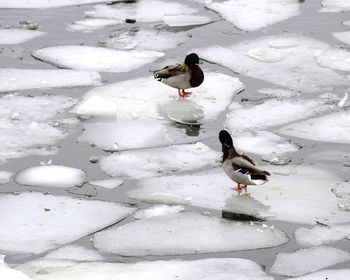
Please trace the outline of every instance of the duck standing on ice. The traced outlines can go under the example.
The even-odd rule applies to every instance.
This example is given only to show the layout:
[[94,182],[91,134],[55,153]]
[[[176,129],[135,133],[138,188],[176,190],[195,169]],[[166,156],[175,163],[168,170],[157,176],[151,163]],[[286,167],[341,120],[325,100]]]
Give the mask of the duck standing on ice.
[[243,154],[239,154],[234,148],[232,139],[230,135],[226,130],[222,130],[219,134],[219,139],[222,145],[223,158],[222,159],[223,167],[225,172],[237,185],[233,189],[237,191],[239,195],[243,189],[244,189],[247,194],[247,185],[260,185],[266,183],[269,179],[270,173],[262,169],[249,157]]
[[178,89],[179,98],[180,97],[184,98],[189,96],[192,92],[186,92],[185,89],[196,87],[200,86],[204,79],[204,74],[199,65],[199,57],[196,53],[192,53],[187,55],[183,64],[170,65],[165,67],[162,69],[154,71],[154,78],[155,78],[169,86]]

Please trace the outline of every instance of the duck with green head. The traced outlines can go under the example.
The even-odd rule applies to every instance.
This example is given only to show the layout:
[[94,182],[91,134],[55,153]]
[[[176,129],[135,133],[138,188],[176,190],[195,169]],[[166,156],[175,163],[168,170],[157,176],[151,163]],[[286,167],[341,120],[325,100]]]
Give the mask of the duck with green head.
[[247,192],[247,185],[260,185],[266,183],[269,179],[270,173],[264,170],[255,163],[251,158],[246,155],[238,153],[234,148],[232,139],[230,135],[226,130],[222,130],[219,134],[219,140],[222,145],[223,159],[222,157],[223,168],[225,172],[237,185],[233,189],[237,191],[239,195],[243,189]]
[[196,87],[200,86],[204,79],[204,74],[199,65],[199,57],[196,53],[192,53],[187,55],[183,64],[170,65],[163,68],[159,70],[154,71],[154,78],[155,78],[169,86],[178,89],[179,97],[184,98],[189,96],[192,92],[186,92],[185,89]]

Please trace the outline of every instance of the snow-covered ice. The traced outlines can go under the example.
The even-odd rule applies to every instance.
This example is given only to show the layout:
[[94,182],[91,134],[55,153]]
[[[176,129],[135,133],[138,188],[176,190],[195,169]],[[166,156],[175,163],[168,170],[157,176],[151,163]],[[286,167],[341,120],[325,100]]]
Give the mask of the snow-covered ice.
[[230,189],[234,184],[221,169],[188,175],[167,176],[140,180],[138,188],[128,192],[129,196],[135,199],[147,202],[173,204],[187,204],[211,209],[222,210],[228,205],[236,212],[238,208],[240,213],[261,218],[266,218],[297,223],[312,224],[317,221],[329,223],[348,223],[350,219],[348,212],[338,209],[338,199],[332,194],[331,189],[340,178],[324,170],[305,166],[290,166],[284,167],[266,166],[265,169],[272,173],[271,180],[262,186],[256,186],[248,187],[251,196],[242,203],[242,198],[231,198],[235,193]]
[[67,45],[65,46],[58,46],[48,47],[37,50],[32,53],[33,56],[39,59],[53,64],[59,67],[76,69],[79,70],[88,70],[119,73],[124,72],[128,72],[139,68],[162,57],[165,53],[153,51],[129,50],[130,51],[121,50],[117,50],[99,47],[72,45]]
[[49,165],[45,166],[38,166],[27,168],[21,171],[16,175],[15,180],[18,183],[22,185],[32,186],[49,187],[69,188],[70,187],[82,186],[86,179],[86,175],[83,170],[71,167],[58,165]]
[[350,269],[339,269],[337,270],[323,270],[318,272],[312,273],[308,275],[296,278],[290,278],[290,280],[318,280],[322,279],[331,280],[344,280],[349,278],[350,276]]
[[50,69],[46,70],[28,69],[22,69],[0,68],[0,92],[4,92],[11,91],[41,88],[71,87],[79,86],[100,85],[100,77],[99,73],[90,71],[64,70],[54,70]]
[[151,207],[150,208],[138,211],[134,216],[135,219],[144,219],[158,216],[162,216],[166,215],[179,213],[184,211],[185,209],[186,208],[180,205],[171,206],[169,205],[155,205]]
[[[106,2],[110,2],[110,0],[18,0],[14,1],[8,0],[0,0],[0,8],[9,8],[26,9],[47,8],[52,8],[64,6],[82,5],[87,4]],[[118,2],[123,0],[113,0],[113,2]]]
[[299,14],[300,2],[297,0],[277,0],[273,1],[267,0],[262,0],[258,1],[254,0],[227,0],[229,1],[217,2],[213,2],[207,5],[208,8],[217,12],[226,20],[233,23],[238,29],[249,31],[254,31],[268,26],[283,20],[290,18]]
[[88,32],[92,32],[96,30],[104,28],[108,26],[119,25],[117,24],[123,23],[119,20],[111,19],[104,19],[95,18],[91,19],[87,19],[76,21],[69,25],[67,28],[68,31],[75,31]]
[[135,208],[129,207],[115,203],[89,200],[91,201],[75,199],[69,197],[46,195],[34,192],[32,193],[22,193],[18,195],[0,195],[0,226],[2,230],[0,232],[0,251],[8,254],[29,253],[38,254],[48,250],[73,241],[121,220],[135,211]]
[[178,145],[153,149],[127,151],[113,154],[103,158],[99,161],[101,169],[109,175],[117,177],[129,177],[139,179],[139,178],[166,175],[181,171],[190,171],[202,168],[206,166],[216,166],[219,158],[220,154],[199,142],[195,144]]
[[319,270],[330,266],[350,260],[350,253],[343,250],[331,247],[325,246],[316,247],[305,249],[301,249],[291,253],[278,253],[276,257],[275,261],[270,270],[270,273],[282,275],[287,276],[299,276]]
[[87,280],[91,279],[106,280],[116,279],[121,280],[141,279],[146,280],[171,280],[175,279],[198,280],[230,280],[234,279],[239,280],[243,279],[266,280],[273,280],[273,278],[268,276],[261,268],[261,266],[250,260],[245,259],[223,258],[215,258],[211,259],[191,260],[143,261],[135,263],[131,263],[83,262],[46,260],[38,260],[26,263],[15,268],[27,274],[34,280],[78,280]]
[[346,71],[350,71],[350,52],[349,52],[345,50],[332,48],[332,49],[327,50],[323,51],[318,54],[316,59],[321,66],[327,67],[332,69]]
[[194,50],[203,59],[219,64],[234,71],[253,78],[263,80],[293,90],[304,92],[318,92],[333,87],[348,86],[349,83],[347,79],[333,70],[323,67],[317,62],[316,58],[321,56],[322,51],[335,49],[329,45],[318,40],[306,37],[288,35],[290,36],[276,36],[264,37],[250,41],[246,41],[229,47],[213,46]]
[[101,254],[94,250],[79,245],[71,244],[73,245],[69,245],[63,246],[48,253],[43,257],[46,259],[69,260],[80,261],[90,261],[88,262],[96,261],[100,261],[104,260],[104,258]]
[[4,261],[4,255],[0,255],[0,274],[1,278],[8,280],[32,280],[27,275],[22,272],[18,271],[19,270],[11,269]]
[[350,45],[350,31],[346,31],[342,32],[335,32],[331,34],[337,39],[349,45]]
[[[121,30],[115,31],[109,34],[109,38],[105,39],[104,45],[109,48],[118,49],[128,50],[135,49],[145,50],[164,51],[175,47],[185,42],[189,37],[187,33],[183,32],[173,33],[169,32],[150,29],[132,28],[128,30]],[[155,44],[154,38],[157,37],[157,41]]]
[[350,2],[346,0],[322,0],[321,3],[322,7],[321,11],[324,12],[335,12],[350,11]]
[[118,187],[124,184],[124,181],[120,179],[103,179],[105,180],[101,180],[89,181],[89,184],[104,188],[111,189]]
[[[45,32],[22,29],[18,29],[12,28],[10,29],[0,29],[0,45],[9,45],[20,44],[33,39],[42,36],[47,34]],[[1,5],[1,0],[0,1],[0,7]]]
[[8,171],[0,171],[0,184],[3,184],[9,182],[11,177],[12,177],[13,173]]
[[213,21],[212,20],[212,19],[206,16],[196,15],[192,15],[194,14],[189,15],[185,14],[186,15],[167,15],[163,17],[163,22],[164,20],[165,24],[171,27],[175,27],[194,26],[207,24]]
[[263,89],[259,89],[257,92],[270,97],[276,97],[277,99],[281,99],[295,97],[300,96],[300,93],[295,91],[285,89],[277,88],[261,88]]
[[307,247],[312,246],[317,246],[326,244],[330,244],[338,241],[347,237],[350,238],[350,224],[344,224],[340,225],[331,225],[327,226],[317,225],[311,228],[306,228],[302,227],[295,230],[294,235],[296,242],[301,246]]
[[341,143],[350,144],[350,111],[342,111],[324,115],[320,117],[310,119],[287,125],[279,129],[278,132],[287,135],[295,137],[303,138],[315,141]]
[[214,217],[209,217],[194,213],[181,213],[164,216],[153,217],[148,219],[143,219],[97,233],[94,236],[94,247],[101,251],[126,256],[166,255],[199,254],[199,253],[222,252],[255,249],[261,248],[274,247],[288,242],[288,238],[282,231],[259,225],[252,225],[248,223],[233,222]]

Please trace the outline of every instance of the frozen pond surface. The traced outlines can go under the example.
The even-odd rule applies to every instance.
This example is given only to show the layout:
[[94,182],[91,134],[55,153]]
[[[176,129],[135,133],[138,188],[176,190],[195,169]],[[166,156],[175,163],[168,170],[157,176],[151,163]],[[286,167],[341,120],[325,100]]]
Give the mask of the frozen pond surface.
[[[307,1],[285,0],[264,1],[244,0],[188,0],[166,1],[162,0],[116,1],[111,5],[102,0],[0,0],[0,132],[0,257],[5,254],[5,262],[0,261],[0,279],[21,280],[149,279],[262,280],[345,280],[350,279],[350,151],[350,101],[347,97],[350,82],[349,0],[323,0]],[[224,127],[231,132],[236,148],[252,155],[256,161],[272,174],[270,183],[248,188],[249,195],[237,196],[231,188],[233,184],[220,167],[221,148],[216,134]],[[152,71],[173,63],[182,63],[186,54],[195,50],[203,60],[200,65],[205,74],[204,83],[186,100],[177,100],[177,91],[153,79]],[[38,23],[39,30],[30,30],[26,20]],[[178,120],[196,123],[196,127],[180,124]],[[234,221],[221,218],[222,213],[227,217],[246,220]]]

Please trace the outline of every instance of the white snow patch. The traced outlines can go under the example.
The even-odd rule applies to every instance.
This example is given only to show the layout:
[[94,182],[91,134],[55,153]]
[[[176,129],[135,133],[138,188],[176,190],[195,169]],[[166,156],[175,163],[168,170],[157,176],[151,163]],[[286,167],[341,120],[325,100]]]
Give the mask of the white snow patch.
[[145,219],[158,216],[164,216],[166,215],[179,213],[184,211],[186,209],[182,206],[178,205],[173,206],[165,205],[156,205],[147,209],[138,211],[134,216],[135,219]]
[[306,249],[301,249],[291,253],[281,253],[277,254],[275,261],[270,270],[270,273],[282,275],[287,276],[298,276],[306,274],[312,272],[340,263],[350,260],[350,253],[340,249],[324,246],[315,247]]
[[73,22],[73,24],[69,25],[67,28],[68,31],[73,31],[90,32],[110,26],[117,25],[123,23],[119,20],[109,19],[103,19],[95,18],[93,19],[87,19]]
[[[331,34],[337,39],[349,45],[350,45],[350,31],[347,31],[343,32],[335,32]],[[346,22],[342,23],[346,25]]]
[[195,213],[182,213],[162,216],[139,220],[131,223],[97,233],[94,236],[94,246],[100,251],[126,256],[170,255],[194,254],[216,252],[222,252],[254,249],[261,248],[274,247],[288,242],[288,237],[281,231],[277,229],[264,228],[259,225],[251,225],[247,223],[242,223],[223,220],[215,217],[208,217]]
[[329,49],[334,49],[327,44],[317,40],[310,38],[298,36],[274,36],[270,37],[263,37],[256,40],[243,42],[229,47],[213,46],[194,50],[202,59],[217,63],[234,71],[253,78],[263,80],[289,89],[307,93],[312,92],[318,92],[331,87],[348,86],[348,81],[342,76],[331,69],[320,66],[316,59],[318,54]]
[[[10,29],[0,29],[0,45],[11,45],[20,44],[33,39],[42,36],[47,34],[45,32],[37,31],[22,29],[16,29],[12,28]],[[0,8],[1,6],[1,0],[0,1]]]
[[287,98],[296,97],[300,96],[300,93],[291,90],[275,88],[261,88],[263,89],[259,89],[257,92],[271,97],[275,97],[278,99],[282,99]]
[[105,188],[110,189],[112,189],[120,186],[124,184],[124,181],[120,179],[104,179],[106,180],[102,180],[90,181],[89,184]]
[[100,168],[110,176],[118,176],[129,177],[138,179],[146,177],[160,176],[163,175],[181,171],[192,171],[209,165],[213,166],[217,165],[220,154],[199,142],[195,144],[180,145],[143,150],[127,151],[113,154],[103,158],[99,161],[100,165]]
[[104,260],[104,257],[96,251],[91,249],[88,249],[82,246],[72,244],[74,245],[67,245],[59,248],[50,252],[43,257],[46,259],[67,260],[83,261],[87,261],[91,262],[96,261],[100,261]]
[[[150,29],[146,29],[132,28],[133,29],[115,31],[110,34],[108,39],[104,43],[104,45],[109,48],[126,50],[137,49],[160,51],[164,51],[173,48],[189,39],[188,35],[183,32],[174,33],[162,31],[158,31]],[[157,39],[156,44],[154,40],[155,36]]]
[[[94,262],[92,263],[45,260],[38,260],[23,264],[16,268],[24,272],[35,280],[45,280],[49,279],[56,280],[74,280],[78,279],[85,280],[92,279],[105,280],[116,279],[117,276],[119,280],[143,279],[146,280],[170,280],[175,279],[198,280],[229,280],[234,279],[241,280],[245,279],[264,280],[273,280],[273,278],[268,276],[261,268],[260,266],[252,261],[244,259],[222,258],[215,258],[211,259],[205,259],[190,261],[178,260],[156,261],[144,261],[133,263],[120,263]],[[46,273],[39,273],[43,271]]]
[[346,26],[350,26],[350,21],[346,21],[344,22],[341,23]]
[[8,171],[0,171],[0,184],[3,184],[9,182],[11,177],[12,177],[13,173]]
[[69,197],[45,195],[41,193],[36,193],[23,193],[19,195],[0,195],[0,226],[2,230],[0,232],[0,250],[9,254],[28,253],[38,254],[48,250],[73,241],[119,221],[134,212],[134,208],[128,207],[115,203],[89,200],[91,201],[74,199]]
[[128,51],[111,49],[98,47],[71,45],[67,45],[65,46],[57,46],[49,47],[37,50],[32,53],[33,56],[39,59],[53,64],[60,67],[70,68],[80,70],[88,70],[119,73],[122,72],[128,72],[139,68],[147,64],[156,60],[165,54],[161,52],[132,50]]
[[331,280],[344,280],[349,278],[350,276],[350,269],[340,269],[338,270],[323,270],[318,272],[312,273],[308,275],[296,278],[290,278],[290,280],[318,280],[322,279]]
[[25,69],[20,69],[2,68],[0,71],[0,92],[1,92],[30,89],[43,88],[70,87],[80,86],[99,85],[101,84],[100,79],[101,79],[100,75],[96,72],[87,71],[65,70],[47,70]]
[[329,142],[350,144],[350,111],[343,111],[325,115],[320,117],[314,118],[299,122],[287,125],[278,130],[278,132],[287,135],[295,137],[303,138],[316,141]]
[[38,166],[27,168],[21,171],[16,175],[15,180],[18,183],[22,185],[34,186],[49,187],[70,188],[68,187],[82,186],[86,179],[86,175],[83,170],[66,166],[52,165],[45,166]]
[[322,7],[321,11],[324,12],[335,12],[350,11],[350,3],[346,0],[322,0],[321,3]]
[[228,0],[228,1],[209,3],[207,7],[217,12],[226,20],[233,23],[238,28],[247,31],[254,31],[284,20],[299,14],[300,2],[297,0],[277,0],[273,1],[267,0]]
[[[0,0],[0,8],[7,8],[26,9],[47,8],[51,8],[65,6],[81,5],[88,4],[105,2],[109,2],[112,0],[18,0],[14,1],[6,0]],[[123,1],[121,0],[113,0],[113,2]]]
[[3,279],[10,280],[30,280],[33,278],[30,278],[25,274],[22,272],[10,268],[4,261],[5,256],[4,255],[0,255],[0,275]]
[[295,230],[294,235],[297,243],[301,246],[307,247],[312,246],[317,246],[325,244],[330,244],[338,241],[349,236],[350,238],[350,224],[344,224],[342,225],[335,225],[325,226],[317,225],[310,229],[301,227]]
[[318,54],[317,54],[316,58],[318,62],[321,66],[327,67],[332,69],[346,71],[350,71],[350,52],[344,50],[332,48],[332,49],[327,50],[323,51]]

